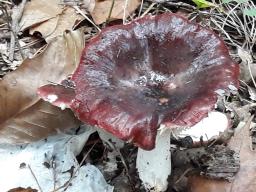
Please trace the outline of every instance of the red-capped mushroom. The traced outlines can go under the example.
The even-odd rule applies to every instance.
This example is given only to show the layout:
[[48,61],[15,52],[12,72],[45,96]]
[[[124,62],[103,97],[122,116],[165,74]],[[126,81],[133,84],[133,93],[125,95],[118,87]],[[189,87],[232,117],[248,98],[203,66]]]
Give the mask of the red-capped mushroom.
[[[83,52],[79,66],[71,78],[75,87],[72,94],[69,92],[69,100],[62,96],[66,89],[72,92],[71,88],[67,89],[63,86],[48,85],[40,88],[38,92],[43,99],[50,101],[57,106],[68,105],[80,120],[104,129],[121,139],[132,141],[140,147],[149,150],[154,148],[157,130],[161,124],[169,127],[180,126],[192,126],[201,120],[213,109],[217,99],[217,90],[223,90],[227,91],[229,86],[238,87],[239,66],[233,62],[223,41],[210,30],[191,22],[179,15],[169,13],[156,16],[148,16],[134,21],[126,25],[118,25],[106,28],[97,36],[88,43]],[[49,99],[49,95],[56,95],[54,101]]]

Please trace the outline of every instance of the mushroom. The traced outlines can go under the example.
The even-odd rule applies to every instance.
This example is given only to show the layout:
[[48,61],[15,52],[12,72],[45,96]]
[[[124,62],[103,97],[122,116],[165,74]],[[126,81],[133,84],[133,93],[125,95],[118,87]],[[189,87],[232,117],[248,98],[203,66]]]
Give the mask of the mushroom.
[[101,128],[126,141],[132,142],[144,150],[150,150],[154,149],[158,128],[162,126],[173,129],[180,127],[191,127],[207,116],[209,112],[213,110],[218,97],[217,93],[229,91],[229,87],[238,87],[239,66],[233,62],[223,41],[212,31],[190,21],[179,15],[170,13],[153,16],[148,16],[133,21],[126,25],[117,25],[105,28],[102,32],[90,41],[83,50],[79,66],[69,81],[73,86],[69,87],[66,83],[58,85],[47,85],[39,88],[38,93],[41,97],[55,105],[63,108],[70,107],[78,118],[84,122]]

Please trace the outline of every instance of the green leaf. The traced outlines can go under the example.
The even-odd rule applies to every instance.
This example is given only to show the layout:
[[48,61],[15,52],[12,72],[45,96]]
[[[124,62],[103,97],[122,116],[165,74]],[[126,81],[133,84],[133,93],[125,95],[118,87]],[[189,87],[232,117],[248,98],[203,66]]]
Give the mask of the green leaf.
[[216,7],[216,5],[208,1],[204,0],[191,0],[198,6],[196,7],[200,9],[201,8]]
[[256,8],[252,8],[250,9],[244,9],[243,12],[245,15],[253,17],[256,16]]

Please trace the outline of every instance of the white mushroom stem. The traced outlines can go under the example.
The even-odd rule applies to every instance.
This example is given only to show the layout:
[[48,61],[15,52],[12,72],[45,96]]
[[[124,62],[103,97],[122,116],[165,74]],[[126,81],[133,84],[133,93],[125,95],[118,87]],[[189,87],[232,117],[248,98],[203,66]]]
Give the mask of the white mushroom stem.
[[154,149],[150,151],[146,151],[140,148],[138,149],[137,160],[136,165],[138,170],[139,176],[143,183],[147,191],[156,192],[162,192],[166,190],[168,186],[168,177],[171,173],[171,154],[170,147],[171,149],[170,138],[171,132],[176,134],[176,136],[180,137],[191,136],[194,142],[199,142],[201,137],[205,141],[214,138],[218,138],[221,133],[228,129],[230,125],[228,117],[224,114],[219,112],[214,111],[209,113],[208,116],[195,125],[191,127],[186,129],[178,128],[165,128],[160,128],[157,135],[156,141],[156,145]]
[[143,184],[148,191],[157,192],[165,191],[167,189],[168,185],[168,180],[167,182],[168,177],[171,173],[171,154],[170,150],[171,146],[170,141],[170,136],[171,132],[170,129],[165,129],[163,130],[159,130],[157,136],[156,141],[156,145],[154,149],[150,151],[146,151],[140,148],[138,150],[136,166],[138,170],[139,176],[143,183]]

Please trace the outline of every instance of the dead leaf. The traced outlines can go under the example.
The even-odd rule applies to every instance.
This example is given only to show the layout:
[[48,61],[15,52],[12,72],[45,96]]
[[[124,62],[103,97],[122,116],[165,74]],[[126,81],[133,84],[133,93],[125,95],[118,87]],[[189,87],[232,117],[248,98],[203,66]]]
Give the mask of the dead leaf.
[[240,64],[240,79],[247,83],[251,81],[252,79],[256,77],[256,63],[253,63],[253,59],[252,56],[249,51],[246,50],[241,48],[238,48],[238,52],[237,53],[240,58],[241,58],[242,62]]
[[256,156],[255,151],[251,151],[250,146],[250,135],[249,137],[250,121],[253,119],[249,119],[245,127],[239,131],[235,133],[234,137],[231,140],[228,145],[234,150],[239,153],[240,157],[240,169],[235,178],[232,182],[220,181],[212,180],[201,177],[193,177],[189,179],[189,186],[190,192],[243,192],[241,191],[250,192],[255,192],[256,178],[255,169],[256,171]]
[[32,59],[25,60],[21,66],[15,71],[6,75],[0,83],[0,141],[2,142],[17,143],[34,141],[54,133],[59,129],[64,129],[73,127],[77,125],[77,121],[69,110],[62,111],[40,100],[36,93],[37,88],[50,82],[59,83],[68,75],[72,73],[79,62],[80,54],[84,45],[83,40],[83,33],[80,31],[73,31],[61,37],[58,37],[48,45],[47,49],[40,55]]
[[247,86],[250,97],[251,100],[256,101],[256,89],[254,87],[248,86]]
[[36,192],[39,190],[33,189],[30,187],[26,188],[18,187],[19,188],[15,188],[8,191],[9,192]]
[[[46,0],[40,1],[42,0],[34,0],[27,3],[20,23],[21,31],[24,31],[25,29],[29,29],[30,34],[37,32],[41,33],[42,35],[48,43],[57,36],[62,36],[64,32],[68,30],[72,30],[76,23],[84,19],[81,14],[77,13],[75,9],[71,6],[67,6],[64,1],[60,0],[51,0],[53,1]],[[95,2],[94,0],[83,0],[83,7],[88,9],[93,10]]]
[[61,0],[65,5],[72,6],[79,6],[79,8],[84,9],[85,9],[90,12],[94,9],[95,4],[95,0]]
[[30,28],[30,34],[32,34],[37,31],[41,33],[46,42],[51,42],[54,38],[58,36],[62,36],[65,32],[66,30],[71,31],[76,22],[83,19],[82,16],[76,13],[75,9],[74,9],[70,7],[66,7],[61,14],[56,17],[50,19],[44,22],[39,25]]
[[55,17],[60,14],[62,13],[63,9],[62,7],[57,4],[59,4],[59,0],[50,0],[52,1],[46,0],[33,0],[27,2],[20,22],[21,31],[41,23]]
[[[252,63],[248,64],[244,62],[241,62],[240,65],[240,79],[245,82],[248,83],[252,81],[252,77],[255,78],[256,78],[256,63]],[[250,66],[251,71],[251,75],[250,73],[249,68]]]
[[[96,24],[101,24],[105,22],[108,18],[111,8],[112,0],[106,0],[102,1],[100,0],[96,0],[94,9],[91,13],[91,15],[93,19]],[[121,19],[123,19],[125,4],[126,0],[114,0],[114,6],[111,13],[110,20]],[[127,3],[127,8],[126,6],[125,12],[126,18],[137,9],[137,8],[140,4],[140,0],[128,0]]]

